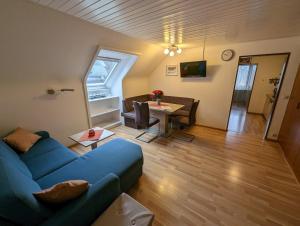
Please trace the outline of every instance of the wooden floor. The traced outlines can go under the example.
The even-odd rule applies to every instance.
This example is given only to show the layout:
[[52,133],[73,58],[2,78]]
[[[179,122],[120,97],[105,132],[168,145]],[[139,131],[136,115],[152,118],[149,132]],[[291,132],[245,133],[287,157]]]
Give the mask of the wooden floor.
[[267,122],[263,116],[263,115],[259,114],[255,114],[247,113],[246,107],[237,106],[233,105],[231,110],[230,115],[228,126],[229,131],[242,133],[255,134],[261,137],[263,137],[265,132]]
[[[300,187],[283,157],[282,151],[278,143],[263,141],[261,137],[253,134],[227,132],[196,126],[188,131],[196,136],[193,142],[189,143],[171,138],[159,138],[149,144],[138,141],[134,137],[139,134],[137,130],[122,126],[112,129],[117,134],[104,142],[119,136],[142,145],[144,157],[144,172],[137,185],[130,190],[129,194],[145,206],[154,212],[155,216],[154,226],[189,226],[212,225],[240,226],[249,225],[266,225],[270,226],[287,225],[300,226]],[[81,153],[88,151],[79,146],[75,146],[71,149]]]

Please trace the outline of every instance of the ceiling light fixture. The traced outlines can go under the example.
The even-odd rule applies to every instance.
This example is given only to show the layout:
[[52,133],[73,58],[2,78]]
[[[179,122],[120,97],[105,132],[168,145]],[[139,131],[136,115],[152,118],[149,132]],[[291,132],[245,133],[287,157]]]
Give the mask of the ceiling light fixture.
[[167,48],[164,49],[164,53],[165,55],[174,56],[176,51],[177,54],[181,54],[182,53],[182,49],[177,46],[178,45],[173,44],[171,45]]

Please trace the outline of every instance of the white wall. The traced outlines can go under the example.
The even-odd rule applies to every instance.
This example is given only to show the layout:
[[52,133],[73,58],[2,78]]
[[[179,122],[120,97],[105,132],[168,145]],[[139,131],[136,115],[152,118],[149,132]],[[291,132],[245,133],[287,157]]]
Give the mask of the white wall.
[[[68,136],[88,127],[88,123],[82,83],[81,82],[99,45],[110,49],[123,50],[129,52],[139,53],[139,58],[127,78],[123,82],[124,90],[134,90],[136,86],[131,79],[137,77],[140,83],[146,83],[138,86],[138,92],[143,93],[147,91],[148,80],[139,78],[148,75],[162,58],[161,48],[86,22],[74,17],[22,0],[2,0],[0,4],[0,102],[1,109],[0,114],[0,136],[4,135],[16,127],[21,126],[33,130],[44,129],[49,131],[56,138],[66,144],[70,144]],[[56,97],[45,96],[46,88],[75,88],[75,92]]]
[[[202,48],[185,49],[181,55],[174,57],[168,57],[164,59],[154,71],[150,74],[149,90],[156,89],[162,89],[168,95],[173,95],[191,97],[201,100],[197,114],[197,123],[203,125],[222,129],[226,129],[232,95],[238,62],[238,57],[245,55],[252,55],[274,53],[291,52],[291,55],[283,84],[282,90],[279,97],[278,105],[273,118],[274,119],[269,132],[269,137],[276,140],[284,114],[288,100],[283,97],[290,94],[293,83],[299,62],[300,56],[300,36],[292,38],[269,40],[218,46],[207,46],[205,55],[208,65],[207,70],[207,78],[193,79],[183,79],[179,76],[165,76],[166,64],[175,64],[179,65],[179,62],[201,60],[202,58]],[[223,50],[228,48],[233,49],[236,53],[234,59],[228,62],[223,62],[220,57]]]
[[125,87],[123,90],[123,96],[126,97],[130,97],[134,96],[148,93],[149,89],[149,79],[150,78],[141,76],[142,77],[134,77],[126,78],[126,80],[123,80],[123,87]]
[[251,96],[248,109],[248,112],[262,114],[263,112],[264,106],[266,99],[267,94],[273,95],[274,85],[269,83],[269,79],[274,78],[279,78],[281,74],[283,66],[287,59],[287,55],[272,55],[268,56],[260,56],[252,57],[251,62],[253,64],[258,64],[254,82]]
[[[207,47],[206,56],[208,63],[208,77],[200,80],[183,80],[179,77],[165,77],[165,67],[167,63],[173,64],[182,61],[196,60],[201,59],[201,47],[184,51],[182,57],[164,58],[160,47],[142,42],[62,13],[22,0],[2,0],[0,4],[0,88],[0,137],[19,125],[34,130],[43,129],[48,130],[56,138],[66,144],[71,144],[67,136],[88,127],[83,88],[81,80],[84,76],[95,53],[98,45],[111,49],[122,50],[139,54],[139,59],[123,82],[124,96],[138,95],[155,88],[162,88],[168,95],[190,96],[201,100],[197,117],[197,123],[205,125],[225,129],[228,117],[238,58],[239,55],[249,55],[284,52],[292,52],[283,86],[278,102],[279,108],[276,109],[273,123],[270,129],[271,135],[278,134],[288,100],[283,97],[290,94],[300,57],[300,37]],[[47,88],[75,88],[75,92],[56,97],[50,97],[44,94]],[[227,48],[235,49],[237,55],[231,62],[221,62],[220,57],[221,51]]]

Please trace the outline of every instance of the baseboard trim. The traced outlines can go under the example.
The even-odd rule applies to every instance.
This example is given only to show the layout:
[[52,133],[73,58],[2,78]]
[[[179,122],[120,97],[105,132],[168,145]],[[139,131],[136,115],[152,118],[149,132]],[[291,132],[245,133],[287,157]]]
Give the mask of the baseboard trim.
[[263,113],[249,112],[247,111],[248,114],[259,115],[263,115],[261,116],[265,115]]
[[274,139],[266,137],[265,140],[273,142],[278,142],[278,139]]
[[201,124],[197,124],[196,122],[195,126],[203,127],[211,129],[214,129],[226,132],[228,131],[225,129],[215,127],[203,125]]

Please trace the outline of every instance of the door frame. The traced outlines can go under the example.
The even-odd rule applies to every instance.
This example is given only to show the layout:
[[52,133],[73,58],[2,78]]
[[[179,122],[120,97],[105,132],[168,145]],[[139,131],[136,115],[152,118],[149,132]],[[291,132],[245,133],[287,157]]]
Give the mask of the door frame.
[[[248,102],[247,103],[246,110],[247,108],[247,112],[248,114],[248,109],[250,102],[250,101],[252,94],[253,86],[255,82],[256,75],[257,69],[258,64],[256,63],[254,64],[249,64],[252,65],[256,65],[256,68],[253,81],[251,90]],[[232,100],[231,100],[233,103],[233,98],[235,89],[236,83],[238,72],[239,66],[241,65],[245,65],[243,64],[238,64],[237,68],[236,77],[234,85]],[[231,109],[232,107],[232,102],[231,104]],[[249,72],[248,70],[248,74],[249,76]],[[228,125],[227,126],[228,128]]]
[[[280,85],[278,89],[277,94],[274,100],[274,103],[272,107],[270,119],[267,123],[263,139],[269,140],[267,137],[273,118],[274,112],[276,108],[278,100],[284,80],[289,61],[290,55],[292,53],[288,52],[284,52],[280,53],[263,54],[251,55],[243,55],[239,56],[239,59],[242,57],[249,57],[266,56],[283,55],[287,55],[287,59],[286,62],[285,67],[281,76],[282,76]],[[236,69],[236,72],[234,84],[232,93],[231,102],[230,106],[229,111],[226,128],[226,131],[228,131],[229,121],[231,113],[233,102],[233,97],[236,83],[237,79],[238,72],[239,60],[237,65]],[[252,91],[253,89],[252,87],[251,94],[252,96]],[[255,82],[254,80],[253,84],[254,86],[254,82]],[[256,78],[256,73],[255,76]],[[248,112],[248,107],[247,110]]]
[[248,110],[249,108],[250,102],[252,95],[253,88],[255,83],[256,77],[258,66],[258,64],[256,63],[254,64],[250,64],[252,65],[256,65],[256,68],[253,81],[250,94],[246,109],[247,113],[250,112]]

